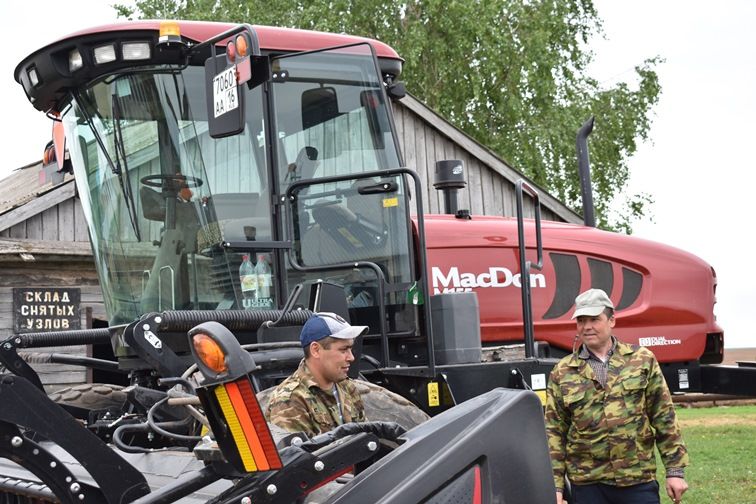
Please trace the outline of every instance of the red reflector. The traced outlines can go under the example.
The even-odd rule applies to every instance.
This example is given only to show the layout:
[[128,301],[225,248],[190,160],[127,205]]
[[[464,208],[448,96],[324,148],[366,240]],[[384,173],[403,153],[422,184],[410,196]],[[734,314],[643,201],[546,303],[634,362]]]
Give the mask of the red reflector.
[[227,43],[226,50],[226,55],[229,62],[234,63],[236,59],[236,47],[232,40]]
[[251,76],[251,61],[249,58],[245,58],[237,64],[237,84],[241,85],[245,83],[250,80]]
[[474,484],[472,500],[472,504],[482,504],[482,490],[480,470],[480,466],[476,465],[474,468]]

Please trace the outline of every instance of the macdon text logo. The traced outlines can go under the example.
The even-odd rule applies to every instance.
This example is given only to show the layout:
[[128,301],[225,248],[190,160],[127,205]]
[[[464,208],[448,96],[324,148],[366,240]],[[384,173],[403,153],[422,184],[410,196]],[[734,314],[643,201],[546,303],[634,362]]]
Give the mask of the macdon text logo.
[[[514,286],[521,289],[521,277],[520,273],[514,274],[507,267],[489,267],[486,272],[478,274],[466,272],[460,273],[458,267],[451,267],[447,273],[435,265],[432,269],[432,278],[434,294],[457,292],[470,292],[473,288],[504,287]],[[546,288],[546,275],[530,273],[530,288]]]

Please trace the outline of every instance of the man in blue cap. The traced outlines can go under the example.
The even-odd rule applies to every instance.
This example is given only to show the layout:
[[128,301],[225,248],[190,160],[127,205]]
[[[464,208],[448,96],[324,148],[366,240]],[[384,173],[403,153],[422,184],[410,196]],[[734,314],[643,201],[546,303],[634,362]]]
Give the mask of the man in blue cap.
[[270,422],[290,432],[303,432],[311,437],[330,430],[344,423],[365,421],[364,405],[354,383],[347,375],[354,358],[352,351],[355,338],[367,332],[368,326],[352,326],[337,314],[326,312],[315,313],[305,324],[300,334],[300,340],[305,356],[297,370],[277,387],[271,395],[268,407],[268,418]]

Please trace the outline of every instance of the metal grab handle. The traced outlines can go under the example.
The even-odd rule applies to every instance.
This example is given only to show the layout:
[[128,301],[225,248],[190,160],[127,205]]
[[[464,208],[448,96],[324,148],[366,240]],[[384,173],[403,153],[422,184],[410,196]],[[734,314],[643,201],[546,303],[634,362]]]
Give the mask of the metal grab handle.
[[[532,267],[540,271],[543,267],[543,252],[541,232],[541,220],[540,201],[538,193],[533,187],[521,178],[516,183],[516,198],[518,233],[518,243],[520,266],[520,276],[525,344],[525,358],[534,358],[534,334],[529,273]],[[532,196],[535,211],[536,244],[537,252],[537,263],[533,264],[526,259],[526,250],[524,234],[523,201],[523,190],[527,191]]]

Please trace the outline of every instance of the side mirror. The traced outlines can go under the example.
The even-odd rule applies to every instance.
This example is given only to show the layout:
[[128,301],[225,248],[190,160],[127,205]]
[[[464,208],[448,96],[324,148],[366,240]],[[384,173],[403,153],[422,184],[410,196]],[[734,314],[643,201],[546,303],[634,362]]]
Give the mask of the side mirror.
[[305,90],[302,95],[301,100],[302,128],[306,130],[312,127],[336,118],[341,115],[339,112],[336,90],[331,87],[323,87]]
[[386,90],[389,97],[393,100],[398,100],[404,98],[406,95],[406,88],[404,82],[399,81],[389,85]]

